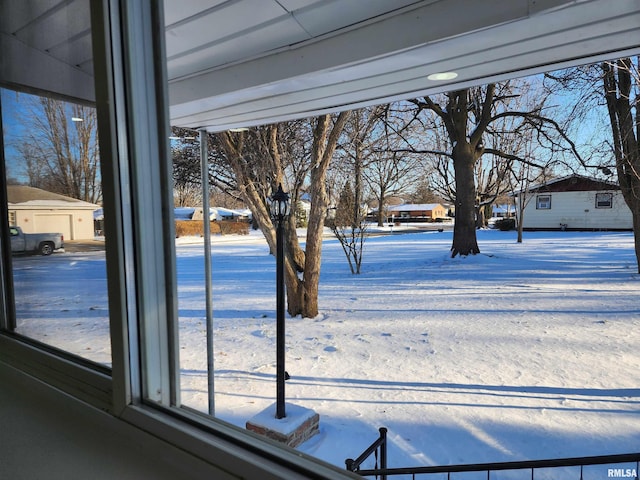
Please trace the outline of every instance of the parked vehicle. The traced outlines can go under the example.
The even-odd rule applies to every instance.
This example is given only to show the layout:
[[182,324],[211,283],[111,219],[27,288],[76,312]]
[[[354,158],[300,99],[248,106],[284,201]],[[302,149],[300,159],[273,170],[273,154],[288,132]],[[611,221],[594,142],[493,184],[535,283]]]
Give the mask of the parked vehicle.
[[63,248],[64,244],[63,234],[57,233],[41,233],[27,234],[22,231],[20,227],[16,226],[10,226],[11,248],[13,254],[20,253],[39,253],[42,255],[50,255],[56,250]]

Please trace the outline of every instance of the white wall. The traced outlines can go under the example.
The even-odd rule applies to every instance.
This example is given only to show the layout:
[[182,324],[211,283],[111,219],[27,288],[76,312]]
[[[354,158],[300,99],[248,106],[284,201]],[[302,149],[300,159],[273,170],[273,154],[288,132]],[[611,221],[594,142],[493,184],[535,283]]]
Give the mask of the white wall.
[[530,199],[525,208],[523,225],[525,229],[559,229],[561,224],[566,225],[568,229],[632,229],[632,217],[620,191],[602,192],[597,193],[613,193],[613,208],[595,208],[595,191],[579,191],[577,192],[560,192],[540,193],[544,195],[551,195],[551,209],[536,209],[536,193],[529,193]]
[[50,480],[146,480],[186,480],[200,478],[215,479],[222,478],[221,472],[196,458],[97,409],[88,406],[27,376],[0,361],[0,470],[0,479],[23,480],[45,479]]

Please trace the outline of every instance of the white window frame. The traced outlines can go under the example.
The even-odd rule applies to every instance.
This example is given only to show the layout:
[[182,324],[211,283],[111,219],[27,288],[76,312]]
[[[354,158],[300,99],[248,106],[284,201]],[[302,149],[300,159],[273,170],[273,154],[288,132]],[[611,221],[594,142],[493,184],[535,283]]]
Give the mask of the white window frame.
[[[613,206],[613,193],[609,192],[599,192],[595,194],[595,209],[611,209]],[[601,199],[605,198],[609,201],[607,203],[603,203]]]
[[539,210],[550,210],[551,208],[552,202],[552,198],[551,194],[538,194],[536,197],[536,209]]
[[[167,83],[165,66],[163,6],[161,1],[125,2],[118,0],[93,0],[91,4],[93,54],[104,201],[109,310],[112,351],[112,369],[12,333],[11,318],[15,318],[12,286],[8,224],[0,224],[0,315],[0,360],[163,440],[186,454],[182,459],[202,478],[361,478],[356,475],[263,439],[252,433],[181,406],[179,396],[177,344],[177,295],[171,188]],[[2,205],[7,205],[5,188],[0,188]],[[0,170],[4,171],[4,158],[0,153]]]

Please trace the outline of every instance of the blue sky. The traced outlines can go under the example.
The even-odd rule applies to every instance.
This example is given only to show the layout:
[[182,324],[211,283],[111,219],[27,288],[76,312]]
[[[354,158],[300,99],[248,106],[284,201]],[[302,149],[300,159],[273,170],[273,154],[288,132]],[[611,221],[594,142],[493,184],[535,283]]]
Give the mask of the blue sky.
[[[0,89],[3,125],[4,129],[5,157],[7,168],[7,175],[22,181],[26,181],[20,155],[14,145],[25,132],[25,125],[22,120],[25,116],[24,111],[28,109],[27,105],[32,103],[34,96],[5,89]],[[580,152],[584,157],[588,157],[593,145],[600,144],[610,136],[609,128],[605,107],[601,106],[590,109],[582,122],[570,133]],[[577,92],[565,91],[559,95],[555,95],[550,103],[556,105],[561,111],[582,100]],[[580,172],[590,176],[596,176],[599,172],[593,168],[586,170],[577,168]],[[569,163],[579,166],[577,161],[568,158]],[[548,111],[547,115],[553,115],[553,111]],[[615,164],[613,158],[609,164]]]
[[30,95],[4,89],[0,89],[0,103],[2,110],[2,121],[4,138],[5,158],[7,169],[7,176],[22,180],[26,180],[22,171],[19,153],[15,149],[14,142],[24,133],[24,125],[20,122],[21,110],[21,100]]

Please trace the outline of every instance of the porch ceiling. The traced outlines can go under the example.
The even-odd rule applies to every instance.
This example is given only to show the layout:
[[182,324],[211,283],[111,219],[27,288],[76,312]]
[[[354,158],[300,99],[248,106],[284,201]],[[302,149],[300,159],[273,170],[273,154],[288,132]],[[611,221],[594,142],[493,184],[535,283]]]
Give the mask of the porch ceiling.
[[[268,0],[164,0],[171,121],[173,125],[217,131],[308,116],[448,90],[583,63],[640,53],[640,1],[634,0]],[[89,101],[93,100],[93,75],[89,21],[89,4],[86,0],[3,0],[0,4],[0,84],[52,92]],[[428,75],[441,72],[456,72],[457,78],[446,80],[429,80]]]

